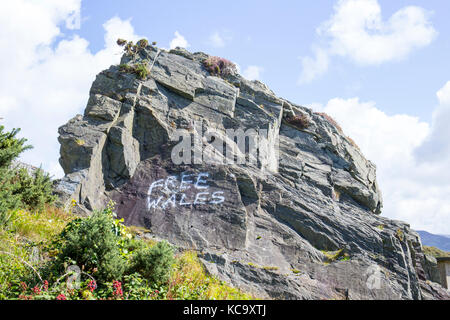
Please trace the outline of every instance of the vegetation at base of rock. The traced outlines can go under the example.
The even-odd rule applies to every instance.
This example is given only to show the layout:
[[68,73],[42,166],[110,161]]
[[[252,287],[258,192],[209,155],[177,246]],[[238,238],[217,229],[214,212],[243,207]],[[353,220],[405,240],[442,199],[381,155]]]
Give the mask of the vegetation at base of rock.
[[52,186],[50,177],[40,169],[36,170],[30,174],[25,168],[19,168],[11,163],[23,152],[33,147],[25,144],[27,140],[23,138],[16,138],[21,129],[14,129],[9,132],[4,132],[4,127],[0,125],[0,227],[8,228],[9,223],[14,219],[15,211],[19,209],[36,210],[38,211],[43,210],[46,204],[51,204],[56,200],[52,193]]
[[309,117],[305,114],[300,114],[302,115],[297,115],[286,118],[286,122],[297,128],[302,130],[307,128],[310,126],[310,122]]
[[143,62],[144,63],[139,63],[131,65],[123,64],[119,66],[120,72],[124,72],[134,74],[140,79],[143,80],[147,79],[149,71],[148,72],[148,67],[147,63]]
[[174,253],[173,247],[166,242],[163,241],[150,248],[146,247],[142,247],[137,250],[136,251],[132,258],[132,265],[131,270],[142,275],[151,282],[159,286],[168,281],[169,279],[169,270],[174,261],[173,255]]
[[196,253],[192,251],[187,251],[177,257],[169,283],[166,298],[169,299],[187,299],[200,300],[207,299],[222,300],[226,299],[233,300],[247,300],[252,299],[255,297],[245,293],[238,289],[230,287],[223,282],[206,274],[203,266],[199,260]]
[[423,246],[423,250],[425,254],[435,257],[435,258],[440,257],[450,257],[450,252],[447,252],[435,247],[425,246]]
[[74,216],[70,210],[76,206],[76,201],[72,199],[72,207],[66,211],[53,206],[53,198],[50,178],[40,169],[30,174],[26,169],[18,169],[11,167],[11,162],[25,150],[31,147],[25,145],[26,139],[16,139],[17,129],[5,134],[0,126],[0,158],[2,159],[0,201],[0,299],[44,300],[53,299],[59,300],[130,299],[249,299],[249,296],[208,275],[194,253],[185,253],[178,256],[174,256],[174,248],[165,241],[161,242],[142,240],[132,235],[138,232],[145,233],[149,230],[130,229],[123,224],[123,219],[118,219],[113,210],[113,202],[104,210],[94,212],[91,216],[82,218]]
[[203,65],[208,72],[213,75],[218,76],[225,76],[232,75],[237,73],[237,68],[235,64],[228,60],[227,59],[215,56],[211,56],[209,57],[203,61]]
[[[249,299],[253,297],[227,285],[223,282],[207,274],[196,253],[190,251],[174,255],[173,247],[166,242],[152,243],[132,237],[128,229],[120,220],[115,218],[111,207],[86,218],[78,218],[69,213],[53,207],[49,207],[40,213],[22,210],[18,211],[10,229],[0,228],[0,299],[45,300],[49,299],[68,300],[121,300],[194,299]],[[73,288],[68,287],[68,280],[74,277],[67,268],[76,265],[81,269],[79,287]]]

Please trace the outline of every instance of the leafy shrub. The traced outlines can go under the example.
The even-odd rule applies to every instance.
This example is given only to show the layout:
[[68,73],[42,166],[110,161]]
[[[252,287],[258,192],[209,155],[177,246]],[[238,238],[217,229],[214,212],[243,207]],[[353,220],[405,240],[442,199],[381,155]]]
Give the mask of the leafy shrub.
[[99,282],[105,282],[115,280],[121,278],[126,268],[126,260],[120,246],[124,240],[121,237],[120,229],[112,214],[112,210],[109,208],[101,212],[95,212],[91,217],[83,219],[77,219],[70,222],[62,233],[62,239],[63,241],[58,260],[60,264],[69,261],[73,264],[83,267],[85,271],[94,275]]
[[146,247],[137,250],[133,256],[131,271],[139,273],[149,281],[150,283],[158,286],[164,283],[169,279],[170,273],[170,269],[174,261],[173,255],[174,251],[173,247],[165,241],[163,241],[150,248]]
[[45,204],[51,204],[56,200],[52,193],[52,187],[50,177],[40,169],[31,174],[25,169],[16,169],[11,166],[12,161],[20,155],[24,151],[32,147],[25,144],[27,140],[15,138],[20,129],[14,129],[10,132],[3,132],[4,127],[0,125],[0,226],[6,227],[10,222],[12,215],[11,211],[21,208],[33,210],[42,210]]
[[288,123],[300,129],[305,129],[309,127],[310,123],[310,121],[307,115],[305,114],[300,114],[302,115],[297,115],[289,117],[286,119],[287,123]]
[[0,168],[0,227],[7,228],[13,215],[12,211],[16,210],[20,205],[21,201],[20,196],[14,193],[16,187],[11,182],[15,175],[13,171],[7,168]]
[[141,300],[148,299],[152,298],[154,292],[148,284],[148,281],[138,273],[134,273],[129,275],[124,276],[124,281],[123,290],[125,294],[125,299],[132,300]]
[[203,61],[203,65],[210,74],[217,76],[225,76],[235,74],[237,73],[237,68],[235,64],[228,60],[220,57],[213,56],[209,56],[208,58]]
[[45,173],[42,169],[38,169],[30,175],[26,169],[19,169],[17,172],[14,183],[15,186],[14,193],[19,195],[22,203],[24,207],[33,210],[35,209],[40,210],[44,209],[45,204],[53,204],[56,198],[52,193],[52,183],[49,175]]

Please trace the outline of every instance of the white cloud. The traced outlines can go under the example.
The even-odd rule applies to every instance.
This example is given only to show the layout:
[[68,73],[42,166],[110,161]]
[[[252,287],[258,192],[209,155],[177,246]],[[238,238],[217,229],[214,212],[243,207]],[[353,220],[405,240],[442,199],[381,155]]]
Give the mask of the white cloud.
[[216,32],[212,34],[209,39],[210,43],[213,47],[220,48],[225,47],[225,41],[218,32]]
[[416,151],[417,158],[422,162],[433,166],[437,163],[442,163],[443,159],[450,167],[450,125],[449,127],[450,119],[450,81],[445,84],[445,86],[436,93],[439,101],[439,105],[433,113],[433,119],[432,130],[423,145],[419,148]]
[[441,105],[450,106],[450,81],[448,81],[444,86],[444,87],[440,89],[437,93],[437,96],[439,101]]
[[[62,170],[58,164],[59,152],[59,145],[57,141],[57,128],[78,113],[82,113],[85,107],[92,81],[99,72],[120,61],[121,53],[115,42],[119,37],[131,40],[140,39],[135,34],[130,22],[112,18],[103,25],[105,32],[105,48],[95,54],[90,52],[88,41],[78,36],[68,38],[64,36],[60,28],[64,26],[72,28],[76,28],[79,21],[80,1],[66,1],[48,0],[44,1],[19,0],[5,2],[0,13],[0,66],[2,73],[0,80],[0,116],[7,129],[18,127],[22,128],[21,136],[28,138],[34,149],[24,153],[21,160],[37,166],[41,165],[56,176],[62,176]],[[11,19],[11,12],[14,12],[14,19]]]
[[177,47],[186,48],[190,46],[186,39],[177,31],[175,33],[175,37],[170,43],[170,49],[173,49]]
[[[330,19],[322,24],[318,29],[318,34],[326,40],[327,44],[323,50],[327,51],[329,55],[339,55],[350,59],[360,65],[375,65],[404,58],[415,49],[429,45],[437,34],[429,19],[430,13],[420,7],[414,6],[407,6],[394,13],[387,21],[383,20],[380,6],[377,0],[339,0],[334,8],[334,12]],[[302,77],[311,81],[313,77],[325,72],[327,68],[315,68],[322,72],[312,73],[309,66],[318,59],[305,58],[307,62]]]
[[243,75],[246,79],[251,80],[261,80],[261,74],[264,70],[264,68],[257,66],[252,65],[250,66],[249,66],[244,70]]
[[208,43],[209,45],[215,48],[222,48],[226,46],[232,39],[232,37],[229,32],[225,30],[225,31],[220,32],[216,31],[209,36]]
[[[422,122],[417,118],[407,115],[388,115],[377,108],[374,102],[360,102],[358,98],[350,99],[343,99],[338,98],[330,100],[325,106],[313,105],[316,109],[326,112],[336,119],[347,135],[353,138],[367,158],[373,161],[377,166],[377,177],[383,194],[384,202],[383,215],[408,222],[415,229],[424,229],[435,233],[450,234],[450,186],[448,182],[450,178],[448,167],[450,163],[450,155],[437,159],[431,164],[420,161],[417,156],[417,152],[429,141],[433,141],[435,145],[448,150],[450,144],[448,131],[440,133],[446,135],[446,139],[434,140],[433,134],[437,129],[434,122],[431,128],[428,123]],[[449,84],[437,93],[441,101],[447,101]],[[441,110],[442,106],[437,109],[437,113]]]
[[299,84],[305,84],[310,82],[316,78],[323,74],[327,71],[329,63],[329,58],[328,54],[325,50],[316,48],[315,51],[315,58],[307,57],[301,57],[302,65],[302,72],[298,81]]

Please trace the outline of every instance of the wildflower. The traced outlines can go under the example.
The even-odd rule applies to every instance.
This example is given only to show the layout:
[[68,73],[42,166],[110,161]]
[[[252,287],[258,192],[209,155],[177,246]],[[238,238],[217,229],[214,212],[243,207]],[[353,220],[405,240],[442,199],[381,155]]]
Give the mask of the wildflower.
[[93,292],[97,287],[96,282],[93,280],[91,280],[88,284],[88,286],[87,284],[89,290],[91,291],[89,292]]
[[41,291],[39,287],[37,286],[35,286],[32,290],[34,294],[39,295]]
[[237,73],[237,69],[235,64],[228,60],[223,58],[210,56],[203,63],[204,67],[213,75],[219,75],[224,76],[233,74]]
[[67,300],[65,295],[61,293],[62,294],[59,294],[56,298],[56,300]]
[[44,291],[48,291],[49,284],[47,280],[44,280],[43,285],[43,289]]
[[117,298],[122,297],[123,293],[122,289],[122,285],[121,282],[117,281],[113,281],[113,290],[114,288],[113,295]]
[[22,291],[26,291],[28,288],[27,284],[25,282],[21,282],[20,285],[22,289]]

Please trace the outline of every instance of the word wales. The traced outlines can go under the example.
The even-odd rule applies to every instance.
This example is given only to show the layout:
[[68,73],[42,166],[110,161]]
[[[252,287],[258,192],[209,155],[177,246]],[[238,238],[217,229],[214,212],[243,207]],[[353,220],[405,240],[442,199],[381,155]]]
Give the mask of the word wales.
[[150,185],[147,196],[147,206],[148,210],[155,209],[162,209],[162,210],[179,207],[188,207],[194,205],[216,205],[225,202],[224,191],[211,191],[207,181],[209,173],[202,172],[197,174],[183,173],[179,176],[172,176],[152,182]]

